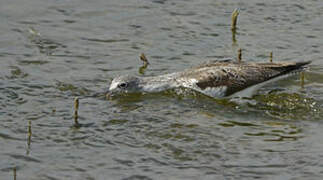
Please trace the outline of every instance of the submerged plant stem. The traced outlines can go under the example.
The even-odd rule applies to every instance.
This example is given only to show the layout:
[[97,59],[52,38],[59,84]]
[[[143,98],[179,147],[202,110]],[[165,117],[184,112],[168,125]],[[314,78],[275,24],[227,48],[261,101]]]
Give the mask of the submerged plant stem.
[[238,50],[238,62],[240,63],[242,60],[242,49],[240,47]]
[[78,97],[75,97],[74,102],[74,124],[75,126],[79,126],[78,117],[78,111],[79,105],[79,101]]
[[300,74],[300,83],[302,90],[304,88],[305,74],[303,70]]
[[28,149],[30,147],[31,141],[32,132],[31,127],[31,121],[29,121],[28,124],[28,141],[27,139]]
[[14,180],[16,180],[17,175],[16,172],[16,167],[14,167],[13,170],[13,174]]
[[271,50],[269,57],[271,59],[269,59],[272,64],[273,60],[273,52]]

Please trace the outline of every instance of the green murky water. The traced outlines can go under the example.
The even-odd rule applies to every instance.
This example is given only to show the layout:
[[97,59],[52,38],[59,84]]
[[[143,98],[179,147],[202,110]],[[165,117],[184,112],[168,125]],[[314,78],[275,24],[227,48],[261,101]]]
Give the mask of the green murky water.
[[[323,98],[323,2],[318,0],[300,1],[232,1],[201,0],[197,1],[153,0],[121,1],[117,0],[78,1],[74,0],[31,0],[24,2],[17,0],[5,0],[0,2],[0,179],[13,179],[13,168],[17,167],[17,179],[153,179],[323,179],[323,173],[323,114],[322,110]],[[162,74],[181,70],[218,57],[235,57],[238,48],[243,48],[243,60],[259,62],[268,60],[269,52],[274,51],[274,61],[284,60],[291,61],[313,60],[310,68],[305,75],[305,86],[301,87],[298,75],[264,86],[252,99],[212,99],[196,93],[182,90],[151,94],[126,96],[107,101],[102,95],[114,76],[125,74],[139,74],[141,63],[139,59],[140,53],[145,53],[151,63],[144,72],[145,76]],[[238,6],[241,10],[236,38],[233,43],[230,27],[231,12]],[[73,101],[76,96],[80,98],[79,120],[81,128],[73,128]],[[28,144],[28,124],[31,120],[32,141]]]

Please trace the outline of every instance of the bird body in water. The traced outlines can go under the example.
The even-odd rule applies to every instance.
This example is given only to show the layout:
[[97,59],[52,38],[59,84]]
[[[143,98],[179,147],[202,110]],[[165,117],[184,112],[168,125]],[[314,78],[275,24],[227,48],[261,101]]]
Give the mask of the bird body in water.
[[112,95],[122,93],[134,93],[139,92],[148,93],[159,92],[170,89],[179,88],[179,87],[192,89],[212,97],[222,97],[231,96],[243,90],[258,86],[265,83],[303,70],[310,61],[302,62],[281,62],[271,63],[239,62],[232,60],[215,60],[188,69],[181,72],[177,72],[163,75],[147,77],[130,76],[126,75],[114,78],[109,89],[109,94]]

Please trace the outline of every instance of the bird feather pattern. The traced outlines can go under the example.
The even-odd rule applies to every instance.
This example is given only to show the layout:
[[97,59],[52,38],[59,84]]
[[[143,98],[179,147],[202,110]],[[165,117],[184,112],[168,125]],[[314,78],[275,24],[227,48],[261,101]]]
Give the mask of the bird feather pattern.
[[206,63],[201,65],[187,70],[182,73],[179,79],[185,80],[186,79],[195,79],[195,85],[190,85],[198,89],[196,90],[202,91],[208,88],[227,87],[226,89],[225,96],[228,96],[234,93],[246,88],[272,79],[276,77],[284,75],[292,72],[295,70],[301,70],[303,66],[310,63],[310,61],[304,62],[288,62],[266,63],[237,62],[232,60],[227,60],[223,61],[214,61]]

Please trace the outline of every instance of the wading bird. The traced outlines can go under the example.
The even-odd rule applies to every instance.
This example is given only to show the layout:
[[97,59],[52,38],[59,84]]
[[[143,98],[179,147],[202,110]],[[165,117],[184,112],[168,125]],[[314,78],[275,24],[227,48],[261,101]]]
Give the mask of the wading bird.
[[238,62],[234,60],[226,59],[228,60],[217,60],[208,62],[195,67],[190,68],[181,72],[177,72],[163,75],[147,77],[130,76],[126,75],[114,78],[109,87],[108,96],[123,93],[138,93],[136,92],[148,93],[159,92],[170,89],[179,88],[179,87],[192,89],[212,97],[222,97],[239,95],[237,96],[251,96],[257,89],[265,84],[302,71],[311,61],[301,62],[280,62],[272,63]]

